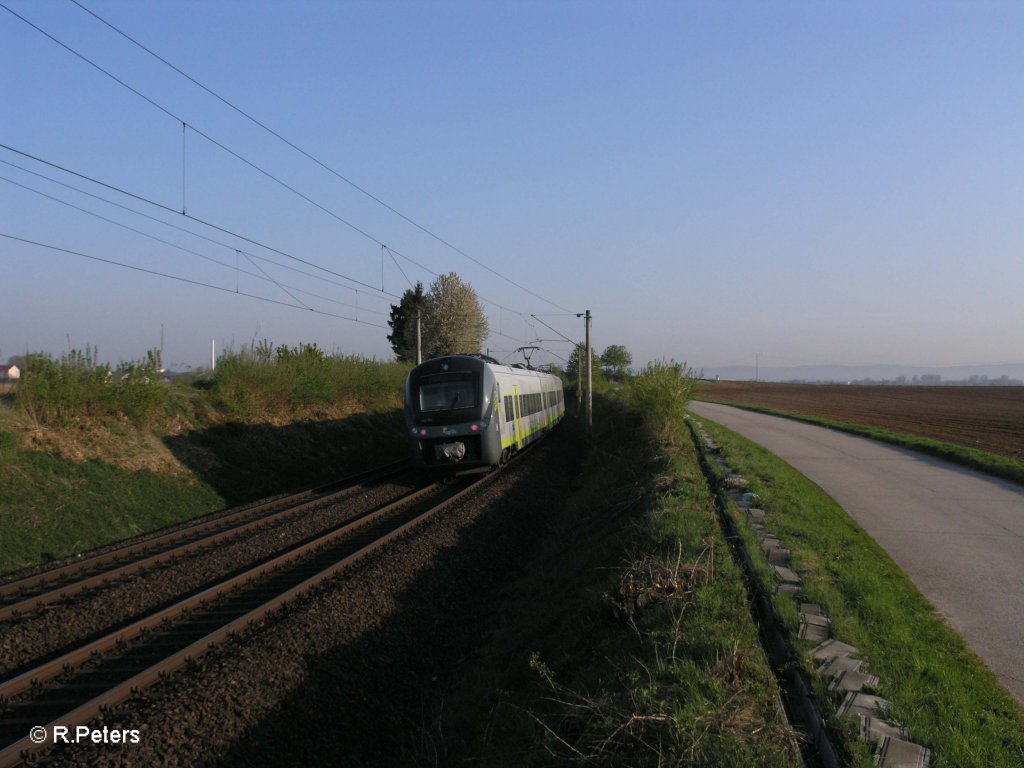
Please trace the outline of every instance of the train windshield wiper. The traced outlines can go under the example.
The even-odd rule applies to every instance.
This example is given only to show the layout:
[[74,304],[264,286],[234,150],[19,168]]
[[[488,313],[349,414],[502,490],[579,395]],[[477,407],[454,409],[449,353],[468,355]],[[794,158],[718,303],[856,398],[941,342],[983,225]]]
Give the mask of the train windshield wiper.
[[454,410],[461,396],[461,392],[456,392],[453,397],[452,402],[448,410]]

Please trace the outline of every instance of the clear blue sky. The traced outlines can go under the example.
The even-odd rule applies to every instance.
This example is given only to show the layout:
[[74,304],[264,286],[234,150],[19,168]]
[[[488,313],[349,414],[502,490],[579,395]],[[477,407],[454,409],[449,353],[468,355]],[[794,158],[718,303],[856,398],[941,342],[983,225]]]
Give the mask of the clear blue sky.
[[[1024,3],[638,2],[80,2],[397,210],[485,264],[570,312],[593,310],[596,347],[624,343],[639,363],[666,356],[707,368],[732,362],[774,365],[811,362],[944,364],[1024,360]],[[484,296],[499,356],[525,342],[559,337],[521,315],[535,313],[569,337],[581,338],[583,323],[479,267],[295,153],[66,0],[1,1],[207,135],[271,172],[371,236],[366,237],[283,189],[189,129],[183,146],[181,125],[0,8],[1,143],[180,210],[188,213],[380,289],[382,242],[434,272],[456,271]],[[199,365],[208,359],[211,339],[240,346],[265,337],[277,343],[316,342],[326,349],[388,358],[387,330],[164,279],[0,238],[0,356],[94,344],[111,361],[139,357],[165,337],[165,362]],[[206,242],[0,163],[0,175],[226,263],[218,266],[0,180],[0,232],[290,303],[283,289],[234,270],[258,271],[236,248],[286,263],[282,257],[1,149],[0,158],[223,242]],[[385,325],[391,297],[364,287],[356,291],[257,262],[310,307],[366,321]],[[385,292],[399,295],[409,284],[388,256],[382,273]],[[408,279],[429,283],[434,275],[399,259]],[[566,357],[568,344],[540,344]]]

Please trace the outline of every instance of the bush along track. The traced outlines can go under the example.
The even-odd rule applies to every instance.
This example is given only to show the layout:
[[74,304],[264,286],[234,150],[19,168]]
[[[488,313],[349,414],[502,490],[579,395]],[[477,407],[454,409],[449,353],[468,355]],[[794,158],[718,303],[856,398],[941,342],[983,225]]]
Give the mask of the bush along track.
[[825,722],[824,732],[841,763],[859,766],[1024,766],[1024,719],[1022,711],[957,634],[942,623],[928,603],[882,549],[820,489],[776,457],[717,424],[692,421],[704,454],[704,468],[717,490],[726,524],[733,528],[749,563],[753,592],[767,603],[776,630],[793,648],[792,667],[807,680]]

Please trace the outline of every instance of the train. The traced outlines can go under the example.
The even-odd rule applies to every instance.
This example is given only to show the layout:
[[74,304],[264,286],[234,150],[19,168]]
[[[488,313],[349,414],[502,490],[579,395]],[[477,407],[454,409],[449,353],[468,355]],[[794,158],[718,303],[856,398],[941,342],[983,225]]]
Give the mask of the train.
[[441,471],[457,474],[489,470],[503,464],[516,452],[538,439],[558,424],[565,412],[563,383],[559,376],[518,366],[506,366],[484,355],[447,355],[426,360],[411,371],[406,382],[404,415],[414,466],[422,470]]

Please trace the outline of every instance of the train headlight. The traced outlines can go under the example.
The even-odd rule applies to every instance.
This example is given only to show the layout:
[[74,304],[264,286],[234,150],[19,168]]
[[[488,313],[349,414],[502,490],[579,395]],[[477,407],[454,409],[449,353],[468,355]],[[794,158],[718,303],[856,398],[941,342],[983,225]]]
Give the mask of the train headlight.
[[475,432],[479,430],[479,428],[478,424],[475,424],[475,423],[471,425],[471,429],[474,433]]

